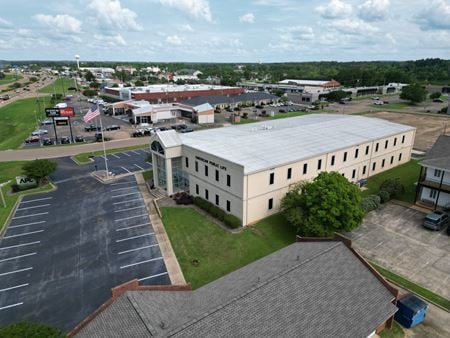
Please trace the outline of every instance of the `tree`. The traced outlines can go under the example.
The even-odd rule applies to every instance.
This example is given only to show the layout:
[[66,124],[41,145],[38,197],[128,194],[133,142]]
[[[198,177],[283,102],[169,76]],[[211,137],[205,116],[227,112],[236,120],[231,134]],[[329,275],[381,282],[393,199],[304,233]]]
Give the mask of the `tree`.
[[5,78],[5,74],[4,73],[0,71],[0,79],[1,79]]
[[361,195],[358,187],[336,172],[322,172],[312,181],[307,181],[296,184],[286,195],[283,199],[281,205],[282,212],[289,223],[296,227],[299,235],[306,236],[329,236],[338,231],[350,231],[358,227],[364,216],[364,212],[361,206]]
[[338,90],[330,92],[327,96],[328,101],[332,101],[335,102],[339,101],[344,98],[348,96],[348,95],[345,91],[341,90]]
[[144,86],[144,82],[142,80],[138,80],[136,81],[135,82],[135,86],[137,87]]
[[27,176],[35,179],[39,182],[44,178],[51,174],[56,169],[57,165],[55,162],[45,159],[38,159],[25,163],[22,169]]
[[425,100],[427,96],[427,92],[426,91],[421,85],[416,83],[417,84],[412,84],[403,88],[401,93],[400,96],[401,99],[407,100],[413,103],[419,103]]
[[89,97],[93,97],[97,95],[98,95],[98,91],[90,89],[84,89],[86,90],[82,90],[84,91],[82,92],[84,96]]
[[91,82],[95,81],[95,77],[92,73],[92,72],[88,70],[85,75],[85,78],[87,82]]
[[46,337],[51,338],[61,338],[65,335],[58,329],[49,325],[44,324],[40,323],[30,323],[25,321],[21,321],[6,326],[0,327],[0,337],[11,338],[19,337],[36,338]]
[[430,99],[437,99],[441,97],[441,92],[432,92],[434,93],[430,94]]

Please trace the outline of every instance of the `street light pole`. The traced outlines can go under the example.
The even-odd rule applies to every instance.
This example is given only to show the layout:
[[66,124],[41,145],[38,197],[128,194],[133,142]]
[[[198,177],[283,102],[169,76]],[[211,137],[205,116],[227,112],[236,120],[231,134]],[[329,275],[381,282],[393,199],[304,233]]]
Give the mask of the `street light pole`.
[[6,203],[3,193],[3,189],[2,191],[3,186],[7,185],[11,180],[8,181],[1,184],[0,185],[0,194],[2,202],[4,208],[6,208]]

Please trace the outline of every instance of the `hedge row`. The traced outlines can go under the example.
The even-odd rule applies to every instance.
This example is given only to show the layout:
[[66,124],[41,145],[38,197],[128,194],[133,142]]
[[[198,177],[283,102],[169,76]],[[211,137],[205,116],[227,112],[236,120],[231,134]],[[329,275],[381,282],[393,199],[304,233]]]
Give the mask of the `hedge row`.
[[194,198],[194,204],[200,208],[204,210],[214,217],[223,222],[227,225],[232,228],[237,228],[241,226],[241,222],[240,219],[233,215],[227,213],[218,207],[208,201],[198,196]]

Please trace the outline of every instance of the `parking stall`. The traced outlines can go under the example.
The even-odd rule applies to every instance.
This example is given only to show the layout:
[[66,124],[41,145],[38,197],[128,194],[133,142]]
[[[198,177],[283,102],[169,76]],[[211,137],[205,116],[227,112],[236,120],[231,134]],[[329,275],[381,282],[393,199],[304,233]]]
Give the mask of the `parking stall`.
[[[117,153],[111,154],[107,154],[106,157],[108,164],[109,170],[116,175],[132,173],[138,171],[150,170],[152,167],[151,163],[147,161],[147,157],[150,152],[146,149],[138,149],[124,152]],[[94,158],[94,165],[100,170],[104,169],[104,156],[102,155]]]

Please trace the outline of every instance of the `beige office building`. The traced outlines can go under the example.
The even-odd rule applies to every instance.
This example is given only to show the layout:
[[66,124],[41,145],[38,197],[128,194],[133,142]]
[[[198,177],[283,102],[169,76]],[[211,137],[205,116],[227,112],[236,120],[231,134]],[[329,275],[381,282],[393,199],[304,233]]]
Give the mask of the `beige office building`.
[[409,161],[415,137],[415,128],[378,119],[359,116],[319,114],[310,115],[214,129],[183,134],[179,134],[172,130],[159,132],[151,138],[150,145],[153,160],[155,185],[169,196],[178,191],[188,191],[195,196],[200,196],[241,219],[244,226],[248,225],[279,211],[280,203],[291,185],[302,180],[311,180],[322,171],[337,171],[354,183]]

